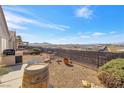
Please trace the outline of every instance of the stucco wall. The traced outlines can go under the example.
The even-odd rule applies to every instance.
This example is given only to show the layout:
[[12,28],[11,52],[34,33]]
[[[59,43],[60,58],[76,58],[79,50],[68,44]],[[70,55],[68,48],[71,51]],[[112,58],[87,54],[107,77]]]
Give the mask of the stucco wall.
[[1,56],[0,65],[14,65],[15,63],[15,56]]
[[[1,54],[3,49],[9,48],[9,33],[8,29],[4,15],[3,11],[0,5],[0,54]],[[2,45],[2,40],[4,43]],[[4,46],[6,47],[3,47]]]
[[10,40],[9,44],[11,49],[16,49],[16,32],[12,31],[10,31],[10,37],[9,42]]

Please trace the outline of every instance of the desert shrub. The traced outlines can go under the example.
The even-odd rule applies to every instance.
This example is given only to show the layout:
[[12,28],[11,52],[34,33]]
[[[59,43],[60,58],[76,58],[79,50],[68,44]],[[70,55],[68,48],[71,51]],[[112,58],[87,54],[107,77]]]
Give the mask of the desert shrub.
[[37,51],[35,52],[39,51],[38,52],[42,51],[38,48],[33,48],[32,51]]
[[110,61],[101,67],[99,68],[98,73],[98,77],[105,86],[111,88],[115,88],[119,87],[120,88],[124,87],[124,59],[119,59],[121,58],[117,59],[114,59]]
[[0,75],[3,75],[9,73],[9,69],[8,68],[4,66],[0,66]]

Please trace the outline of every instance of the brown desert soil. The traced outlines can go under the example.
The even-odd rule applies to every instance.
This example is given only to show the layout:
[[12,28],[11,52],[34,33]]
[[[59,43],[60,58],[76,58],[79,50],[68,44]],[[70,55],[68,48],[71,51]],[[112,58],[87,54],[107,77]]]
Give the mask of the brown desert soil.
[[[50,87],[67,88],[76,88],[83,87],[82,80],[85,80],[89,82],[93,83],[97,86],[102,87],[104,87],[100,82],[97,76],[97,71],[86,67],[86,66],[81,65],[77,64],[74,63],[77,63],[73,61],[71,65],[68,65],[70,66],[64,64],[63,59],[64,58],[56,57],[54,58],[56,59],[51,60],[51,63],[49,63],[49,79]],[[39,56],[33,56],[27,55],[23,57],[25,63],[26,62],[31,60],[31,59],[36,61],[40,61],[44,59],[45,58],[49,58],[49,55],[45,54],[42,54],[42,56],[38,55]],[[61,60],[59,63],[58,60]]]

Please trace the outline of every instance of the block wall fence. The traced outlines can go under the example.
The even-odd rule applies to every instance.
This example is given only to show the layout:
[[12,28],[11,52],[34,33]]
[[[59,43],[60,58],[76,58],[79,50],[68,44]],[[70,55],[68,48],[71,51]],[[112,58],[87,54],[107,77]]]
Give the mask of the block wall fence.
[[103,65],[109,61],[113,59],[120,58],[124,58],[124,53],[118,53],[104,52],[90,51],[73,50],[60,49],[54,48],[43,48],[43,52],[50,53],[55,53],[56,56],[65,58],[69,58],[74,61],[85,64],[89,64],[93,65],[97,68]]

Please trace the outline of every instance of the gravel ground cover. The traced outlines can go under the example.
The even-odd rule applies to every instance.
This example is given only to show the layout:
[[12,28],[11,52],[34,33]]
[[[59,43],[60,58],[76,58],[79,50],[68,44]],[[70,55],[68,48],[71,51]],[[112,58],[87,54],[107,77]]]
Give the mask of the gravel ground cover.
[[71,66],[68,66],[63,63],[64,62],[59,62],[58,64],[57,60],[62,60],[62,58],[58,58],[54,60],[52,60],[52,64],[51,62],[49,67],[50,77],[50,84],[54,86],[52,87],[65,88],[78,88],[83,87],[82,80],[85,80],[89,82],[93,83],[97,86],[102,87],[104,87],[100,82],[98,78],[97,77],[97,71],[90,69],[86,67],[80,66],[82,65],[78,65],[74,63],[73,62]]
[[[49,81],[50,87],[59,88],[79,88],[83,87],[82,80],[87,80],[85,81],[91,82],[98,86],[103,87],[104,87],[100,82],[97,77],[97,71],[91,69],[84,66],[79,65],[74,62],[71,63],[73,64],[68,66],[66,65],[65,65],[62,58],[56,57],[55,59],[51,60],[51,63],[49,63]],[[17,65],[9,67],[12,70],[9,73],[2,76],[0,76],[1,84],[0,82],[0,87],[10,87],[8,88],[15,87],[20,87],[22,83],[23,72],[24,68],[26,65],[26,63],[33,60],[33,61],[37,61],[42,62],[45,58],[49,58],[49,55],[45,54],[41,55],[43,56],[39,55],[24,55],[23,58],[23,63],[25,64],[21,65]]]

